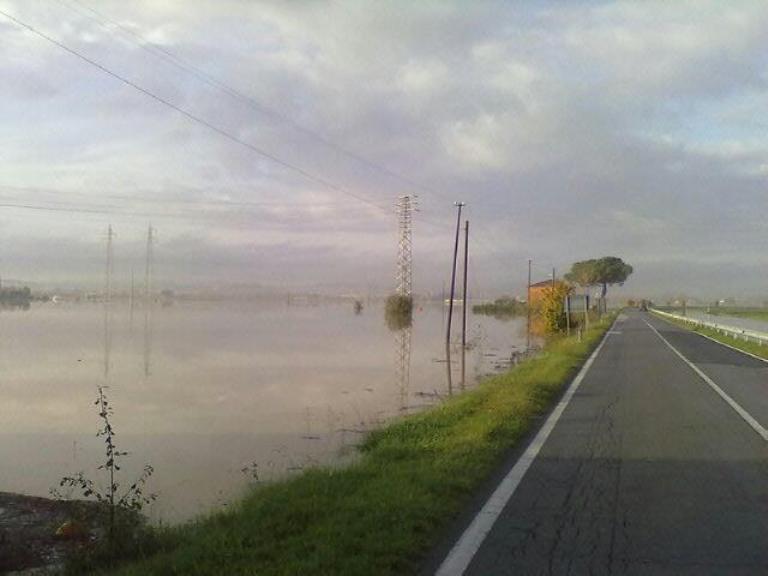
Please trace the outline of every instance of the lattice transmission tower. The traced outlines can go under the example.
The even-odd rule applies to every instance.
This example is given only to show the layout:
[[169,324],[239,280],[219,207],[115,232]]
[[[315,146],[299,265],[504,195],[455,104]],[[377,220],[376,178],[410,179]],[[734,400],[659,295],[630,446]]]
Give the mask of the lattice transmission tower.
[[396,280],[396,294],[403,296],[411,296],[412,290],[412,226],[413,212],[418,210],[417,197],[408,195],[399,196],[396,207],[399,229],[399,243]]
[[[418,210],[417,196],[405,195],[399,197],[396,206],[399,230],[398,241],[398,253],[396,279],[396,292],[399,296],[412,297],[412,231],[413,213]],[[399,409],[405,412],[408,408],[408,401],[410,382],[411,334],[411,326],[406,326],[396,332],[396,345],[397,359],[396,372],[399,394]]]

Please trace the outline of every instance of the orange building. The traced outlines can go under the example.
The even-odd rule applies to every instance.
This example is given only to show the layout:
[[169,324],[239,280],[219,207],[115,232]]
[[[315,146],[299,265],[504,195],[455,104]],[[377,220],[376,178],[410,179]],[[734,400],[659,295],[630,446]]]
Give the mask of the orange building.
[[[532,284],[531,285],[529,291],[530,306],[536,306],[537,303],[543,299],[544,295],[548,293],[552,288],[553,282],[551,279]],[[567,285],[564,281],[555,279],[555,286],[559,288]]]

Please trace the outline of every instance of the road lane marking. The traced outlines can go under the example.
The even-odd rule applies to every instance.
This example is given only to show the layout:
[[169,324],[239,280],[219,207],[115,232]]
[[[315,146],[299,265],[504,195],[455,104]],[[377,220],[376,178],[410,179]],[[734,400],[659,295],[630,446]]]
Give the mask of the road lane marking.
[[505,507],[513,495],[580,385],[595,360],[599,354],[612,331],[609,330],[569,386],[563,397],[549,416],[528,447],[483,506],[448,554],[436,572],[434,576],[460,576],[464,573]]
[[752,427],[754,431],[763,438],[763,440],[768,441],[768,431],[754,418],[699,368],[689,360],[666,339],[659,332],[655,327],[646,320],[644,320],[654,333],[707,384],[748,424]]

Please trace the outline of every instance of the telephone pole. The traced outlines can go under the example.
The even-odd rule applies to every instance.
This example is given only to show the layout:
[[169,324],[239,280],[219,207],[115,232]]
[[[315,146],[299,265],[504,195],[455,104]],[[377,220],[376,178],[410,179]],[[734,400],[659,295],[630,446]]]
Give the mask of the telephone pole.
[[527,313],[526,346],[526,352],[530,352],[531,330],[531,301],[530,303],[531,295],[531,279],[532,259],[528,259],[528,271],[527,286],[526,309]]
[[454,205],[458,208],[456,226],[454,247],[452,267],[451,283],[449,299],[449,306],[447,322],[446,339],[446,358],[448,385],[448,389],[449,395],[452,394],[452,381],[450,351],[450,342],[452,319],[455,291],[456,269],[458,252],[461,215],[462,209],[465,204],[464,202],[455,202]]
[[463,283],[463,304],[462,327],[462,344],[461,367],[461,387],[464,388],[466,384],[466,345],[466,331],[467,319],[468,297],[468,252],[469,230],[469,221],[466,219],[464,231],[464,250]]
[[399,197],[396,206],[396,210],[398,218],[399,235],[397,269],[396,278],[396,293],[401,296],[410,297],[412,293],[412,215],[414,210],[417,210],[417,196],[404,195]]

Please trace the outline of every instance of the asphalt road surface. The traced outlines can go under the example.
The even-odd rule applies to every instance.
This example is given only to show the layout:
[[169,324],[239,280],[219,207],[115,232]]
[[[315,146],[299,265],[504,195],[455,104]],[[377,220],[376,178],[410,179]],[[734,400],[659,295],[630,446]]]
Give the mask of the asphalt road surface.
[[725,575],[768,574],[768,439],[768,364],[639,312],[629,312],[621,316],[576,392],[519,485],[470,562],[466,575],[610,574]]

